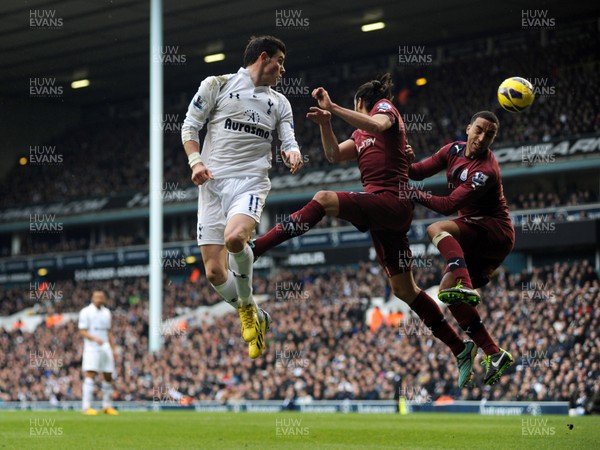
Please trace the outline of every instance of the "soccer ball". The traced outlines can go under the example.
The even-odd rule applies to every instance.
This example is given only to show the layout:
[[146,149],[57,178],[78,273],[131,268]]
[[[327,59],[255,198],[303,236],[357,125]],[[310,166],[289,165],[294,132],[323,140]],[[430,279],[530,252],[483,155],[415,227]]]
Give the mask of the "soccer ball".
[[502,82],[498,89],[498,101],[502,108],[510,112],[520,112],[526,109],[533,103],[535,97],[533,85],[526,79],[519,77],[510,77]]

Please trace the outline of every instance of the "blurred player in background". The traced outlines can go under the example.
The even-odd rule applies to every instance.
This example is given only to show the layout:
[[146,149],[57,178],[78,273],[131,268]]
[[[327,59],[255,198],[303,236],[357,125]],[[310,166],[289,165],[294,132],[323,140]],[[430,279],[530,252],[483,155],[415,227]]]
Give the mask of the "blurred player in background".
[[475,307],[480,301],[480,296],[475,289],[488,283],[491,275],[500,265],[513,248],[515,240],[515,234],[504,195],[499,166],[490,148],[499,130],[499,120],[493,112],[481,111],[473,115],[467,129],[467,142],[459,141],[447,144],[431,157],[410,166],[409,177],[414,180],[421,180],[432,176],[445,169],[449,188],[453,191],[446,197],[435,196],[416,189],[416,201],[433,210],[444,215],[459,214],[458,219],[436,222],[430,225],[427,230],[430,240],[439,250],[447,265],[444,276],[440,284],[439,299],[447,304],[461,327],[487,355],[482,364],[486,364],[485,384],[493,385],[513,362],[513,356],[508,352],[498,347],[485,328]]
[[[270,316],[256,305],[252,295],[252,274],[253,255],[247,244],[261,216],[271,185],[268,174],[271,164],[271,143],[275,129],[281,141],[281,155],[293,175],[303,166],[299,147],[295,139],[292,112],[289,101],[281,94],[272,89],[285,72],[284,63],[286,48],[282,41],[272,36],[252,37],[245,50],[242,67],[236,73],[209,77],[203,80],[189,107],[182,128],[182,141],[192,173],[192,181],[199,186],[199,203],[197,236],[208,280],[219,294],[239,312],[242,328],[242,337],[248,344],[248,354],[253,359],[260,356],[265,349],[264,334],[271,322]],[[199,131],[208,120],[207,133],[201,149],[199,142]]]
[[[289,239],[303,234],[318,223],[326,215],[336,217],[349,221],[359,230],[363,232],[370,230],[378,260],[388,276],[394,294],[406,302],[438,339],[445,343],[458,359],[459,373],[459,386],[464,387],[471,379],[473,362],[478,350],[473,341],[463,341],[446,320],[436,302],[417,286],[412,275],[411,255],[407,235],[410,228],[414,206],[405,188],[408,182],[408,170],[409,162],[406,152],[406,136],[404,124],[399,113],[390,100],[392,86],[390,74],[386,74],[379,79],[368,82],[359,87],[354,98],[354,110],[344,108],[332,102],[326,90],[320,86],[311,93],[320,107],[311,107],[307,117],[320,126],[322,143],[327,159],[333,163],[357,159],[365,192],[343,192],[319,191],[308,204],[290,216],[286,223],[280,223],[264,235],[252,242],[255,257]],[[351,138],[339,144],[331,125],[332,113],[356,128]]]
[[114,341],[111,331],[111,313],[105,305],[107,297],[103,291],[97,290],[92,292],[91,304],[80,311],[78,325],[80,336],[84,337],[84,346],[82,362],[82,369],[85,376],[82,388],[82,410],[85,415],[98,415],[97,411],[90,406],[93,399],[94,381],[97,374],[101,372],[103,376],[102,387],[102,412],[111,415],[118,415],[117,411],[112,407],[112,374],[115,368],[115,350]]

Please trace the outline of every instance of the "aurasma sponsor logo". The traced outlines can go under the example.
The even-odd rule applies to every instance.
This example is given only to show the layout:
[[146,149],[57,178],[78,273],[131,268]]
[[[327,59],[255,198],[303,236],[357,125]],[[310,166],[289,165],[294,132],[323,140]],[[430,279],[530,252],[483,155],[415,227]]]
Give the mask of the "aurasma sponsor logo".
[[226,118],[224,126],[224,129],[234,131],[238,131],[247,133],[261,137],[267,139],[270,137],[270,132],[258,127],[254,125],[246,124],[231,120],[230,118]]

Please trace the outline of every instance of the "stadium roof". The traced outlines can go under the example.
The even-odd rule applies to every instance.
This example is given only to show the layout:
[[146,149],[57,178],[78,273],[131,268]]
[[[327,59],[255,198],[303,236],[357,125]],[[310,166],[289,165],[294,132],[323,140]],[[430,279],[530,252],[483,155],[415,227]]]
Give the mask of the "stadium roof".
[[[544,1],[525,6],[520,2],[479,2],[471,0],[440,1],[436,0],[406,1],[390,0],[374,2],[351,0],[326,2],[310,0],[279,1],[215,0],[164,1],[164,53],[176,62],[165,66],[165,84],[167,88],[194,89],[202,78],[208,74],[232,71],[240,65],[242,50],[251,34],[273,34],[282,38],[288,46],[288,71],[369,56],[374,49],[397,57],[399,45],[422,45],[465,40],[470,37],[522,30],[522,16],[524,7],[555,20],[558,28],[561,20],[598,13],[593,2],[574,4],[558,0]],[[149,0],[107,0],[99,1],[63,0],[0,1],[0,15],[3,19],[0,42],[3,57],[0,63],[0,96],[27,97],[31,78],[55,79],[57,84],[65,86],[64,102],[82,105],[114,101],[120,98],[146,97],[148,92],[149,28]],[[387,25],[384,29],[369,33],[360,32],[361,25],[382,20]],[[72,80],[87,77],[92,81],[90,88],[74,91],[69,86]],[[204,64],[204,55],[218,52],[227,54],[224,62]]]

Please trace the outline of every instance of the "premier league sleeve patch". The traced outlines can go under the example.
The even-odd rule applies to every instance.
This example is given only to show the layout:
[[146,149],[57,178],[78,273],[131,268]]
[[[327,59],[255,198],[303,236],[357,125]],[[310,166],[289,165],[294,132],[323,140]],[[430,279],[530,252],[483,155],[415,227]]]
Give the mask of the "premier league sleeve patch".
[[207,103],[206,100],[203,99],[201,95],[196,95],[198,96],[194,99],[193,104],[197,109],[201,111],[205,108]]
[[481,172],[476,172],[473,176],[471,180],[471,187],[474,189],[478,189],[484,187],[489,177],[489,176]]
[[377,107],[377,112],[386,112],[391,110],[393,106],[386,102],[381,102]]

